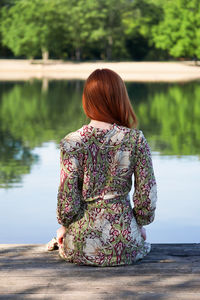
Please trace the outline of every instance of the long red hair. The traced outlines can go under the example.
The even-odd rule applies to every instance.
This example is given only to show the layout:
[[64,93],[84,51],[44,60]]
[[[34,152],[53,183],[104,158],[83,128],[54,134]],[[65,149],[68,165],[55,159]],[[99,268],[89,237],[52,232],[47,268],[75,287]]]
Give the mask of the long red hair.
[[105,69],[97,69],[92,73],[90,75],[85,82],[82,99],[83,108],[85,113],[88,118],[109,123],[115,123],[119,125],[124,126],[129,128],[137,126],[137,119],[131,104],[127,91],[126,87],[123,81],[119,75],[115,72],[109,69],[103,68]]

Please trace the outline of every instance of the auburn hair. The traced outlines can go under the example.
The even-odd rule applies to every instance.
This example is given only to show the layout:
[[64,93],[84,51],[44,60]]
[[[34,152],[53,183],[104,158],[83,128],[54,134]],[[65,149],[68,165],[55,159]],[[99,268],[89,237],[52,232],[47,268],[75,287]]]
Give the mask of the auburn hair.
[[84,86],[82,100],[83,108],[85,113],[88,118],[109,123],[115,123],[119,125],[124,126],[129,128],[137,126],[137,118],[131,104],[124,81],[121,78],[117,73],[109,69],[106,68],[102,69],[97,69],[93,72],[90,75],[87,79]]

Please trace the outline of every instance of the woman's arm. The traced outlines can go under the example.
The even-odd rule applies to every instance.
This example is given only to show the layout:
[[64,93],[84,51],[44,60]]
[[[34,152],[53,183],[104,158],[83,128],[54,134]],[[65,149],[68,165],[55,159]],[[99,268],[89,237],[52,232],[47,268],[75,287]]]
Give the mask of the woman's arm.
[[60,173],[60,183],[58,191],[57,200],[57,217],[58,223],[66,227],[73,222],[73,218],[78,214],[80,208],[81,200],[81,192],[78,185],[78,172],[79,164],[76,151],[69,151],[69,149],[66,149],[66,141],[64,146],[61,140],[60,160],[60,164],[61,168]]
[[149,146],[142,132],[143,131],[139,131],[139,137],[137,141],[135,156],[135,161],[134,172],[135,180],[134,185],[135,189],[133,197],[133,201],[134,205],[133,212],[137,222],[139,226],[147,225],[153,222],[155,216],[155,212],[157,197],[157,190],[155,177],[152,162],[151,154]]

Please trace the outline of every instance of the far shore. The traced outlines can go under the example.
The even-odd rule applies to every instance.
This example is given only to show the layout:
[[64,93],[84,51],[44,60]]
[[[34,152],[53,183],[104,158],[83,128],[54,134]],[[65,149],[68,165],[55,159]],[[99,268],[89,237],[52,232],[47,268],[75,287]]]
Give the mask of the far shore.
[[125,81],[140,82],[183,82],[195,80],[200,80],[200,66],[196,66],[193,61],[175,62],[106,62],[102,61],[88,62],[67,62],[59,60],[50,60],[45,64],[40,60],[34,60],[31,62],[30,60],[10,59],[0,59],[0,81],[11,81],[15,80],[24,81],[34,79],[38,79],[61,80],[65,79],[72,80],[85,80],[91,72],[98,68],[108,68],[117,72]]

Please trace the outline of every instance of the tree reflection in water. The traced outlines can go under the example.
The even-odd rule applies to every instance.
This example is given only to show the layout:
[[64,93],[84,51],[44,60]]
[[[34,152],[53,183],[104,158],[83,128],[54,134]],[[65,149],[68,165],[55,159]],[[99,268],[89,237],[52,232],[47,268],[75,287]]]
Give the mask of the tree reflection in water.
[[[84,83],[81,81],[53,81],[45,82],[45,90],[42,81],[34,80],[31,82],[14,82],[10,83],[0,82],[0,187],[8,188],[20,183],[24,174],[30,173],[32,165],[38,161],[38,157],[31,151],[37,146],[42,146],[43,142],[53,141],[57,144],[66,134],[79,128],[87,122],[82,110],[81,97]],[[200,86],[198,82],[191,82],[182,84],[148,83],[126,83],[129,95],[139,120],[139,129],[143,130],[152,150],[158,152],[162,155],[173,155],[177,156],[188,155],[199,155],[200,143]]]

